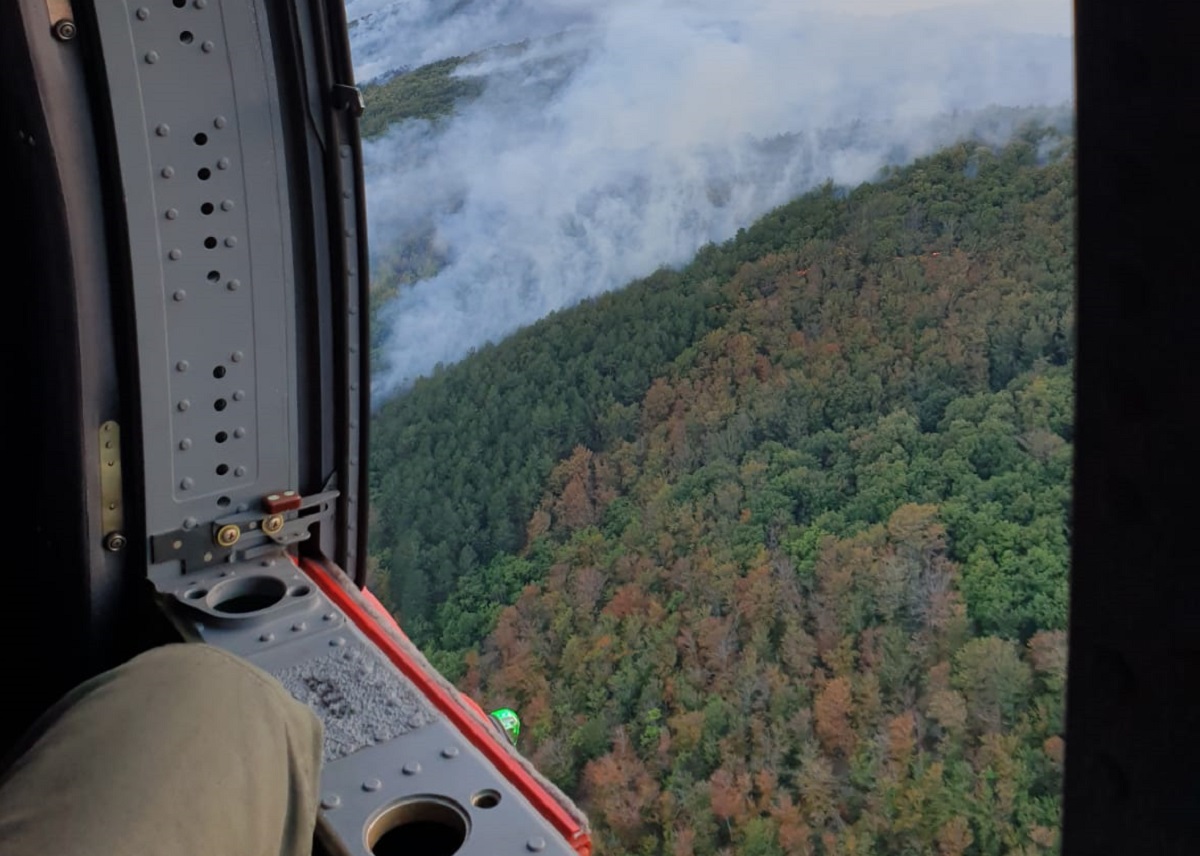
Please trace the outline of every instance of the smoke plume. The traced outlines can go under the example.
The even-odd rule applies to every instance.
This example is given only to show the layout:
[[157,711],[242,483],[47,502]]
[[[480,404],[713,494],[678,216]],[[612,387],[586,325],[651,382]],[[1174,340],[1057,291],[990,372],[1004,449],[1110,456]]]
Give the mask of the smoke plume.
[[404,244],[419,244],[437,260],[435,275],[405,287],[383,311],[386,366],[374,380],[377,399],[556,309],[613,288],[661,267],[683,263],[707,242],[724,240],[763,213],[828,179],[844,185],[870,180],[884,164],[904,162],[971,134],[999,144],[1013,129],[986,108],[1069,104],[1072,98],[1071,8],[1065,0],[946,0],[539,0],[347,0],[359,78],[363,79],[453,56],[478,55],[455,72],[484,79],[483,93],[440,123],[410,120],[365,145],[370,236],[376,254]]

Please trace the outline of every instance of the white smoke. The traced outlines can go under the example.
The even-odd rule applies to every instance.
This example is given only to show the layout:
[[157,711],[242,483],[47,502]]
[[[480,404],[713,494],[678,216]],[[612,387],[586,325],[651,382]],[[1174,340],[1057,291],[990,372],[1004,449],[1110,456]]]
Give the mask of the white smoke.
[[989,106],[1059,105],[1072,100],[1070,5],[1063,0],[998,4],[967,0],[938,5],[918,0],[503,0],[392,0],[348,0],[359,78],[531,37],[525,51],[494,52],[458,73],[487,76],[483,94],[444,123],[405,122],[365,146],[371,242],[375,251],[430,234],[445,263],[437,275],[406,288],[384,311],[387,369],[374,381],[377,398],[548,313],[690,257],[705,243],[725,239],[763,213],[829,178],[843,184],[869,180],[882,166],[931,152],[969,129],[944,117]]

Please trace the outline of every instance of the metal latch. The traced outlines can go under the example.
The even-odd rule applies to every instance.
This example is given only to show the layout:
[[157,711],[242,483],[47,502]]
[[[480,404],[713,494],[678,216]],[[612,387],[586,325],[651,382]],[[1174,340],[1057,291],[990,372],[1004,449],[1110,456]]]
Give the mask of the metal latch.
[[100,454],[101,528],[104,533],[104,544],[107,549],[114,552],[122,550],[126,543],[124,532],[123,515],[120,434],[118,422],[108,421],[101,425],[99,433]]

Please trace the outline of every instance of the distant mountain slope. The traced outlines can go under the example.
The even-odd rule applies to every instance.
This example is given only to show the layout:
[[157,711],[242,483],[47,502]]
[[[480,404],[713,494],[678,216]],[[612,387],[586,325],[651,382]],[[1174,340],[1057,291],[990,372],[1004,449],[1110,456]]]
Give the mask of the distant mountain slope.
[[[1004,281],[1018,296],[988,323],[970,312],[972,372],[985,360],[987,389],[1000,389],[1035,360],[1046,336],[1061,350],[1070,331],[1060,328],[1061,305],[1028,314],[1020,303],[1050,275],[1033,269],[1047,251],[1017,214],[1020,205],[1063,167],[1037,167],[1057,138],[1052,131],[1032,130],[999,158],[980,145],[961,146],[897,172],[880,184],[864,186],[844,199],[830,186],[779,209],[722,246],[709,246],[682,272],[661,272],[624,290],[550,317],[496,346],[486,347],[462,364],[417,383],[410,392],[385,404],[375,418],[372,455],[373,551],[393,604],[417,641],[439,642],[444,622],[433,622],[435,612],[465,576],[472,577],[499,553],[517,551],[525,542],[525,529],[554,463],[580,444],[597,450],[633,436],[642,418],[642,401],[650,382],[713,330],[725,325],[738,302],[728,284],[743,264],[779,252],[837,253],[851,268],[838,274],[839,289],[868,273],[878,283],[923,272],[931,248],[991,253],[989,258],[1008,259]],[[923,427],[937,426],[947,402],[973,387],[963,385],[964,368],[917,366],[906,373],[911,389],[904,389]],[[1070,206],[1062,188],[1054,188],[1065,212]],[[977,296],[955,298],[975,308]],[[1067,275],[1058,269],[1052,283]]]
[[[719,296],[712,323],[633,403],[620,405],[617,430],[583,441],[555,467],[526,529],[527,547],[466,575],[436,620],[440,659],[475,697],[522,712],[524,752],[582,802],[594,822],[602,854],[1038,854],[1056,852],[1060,804],[1073,394],[1073,161],[1069,156],[1038,166],[1051,145],[1033,134],[999,153],[961,145],[836,200],[826,191],[773,213],[726,247],[695,290]],[[539,396],[536,384],[512,399],[514,426],[560,401],[561,388]],[[524,376],[497,369],[498,349],[471,370],[490,365],[497,390],[521,389]],[[539,340],[556,338],[577,316],[567,312],[537,327]],[[613,296],[610,312],[637,298],[637,290]],[[619,367],[621,352],[601,349],[602,360]],[[589,341],[562,355],[582,359]]]

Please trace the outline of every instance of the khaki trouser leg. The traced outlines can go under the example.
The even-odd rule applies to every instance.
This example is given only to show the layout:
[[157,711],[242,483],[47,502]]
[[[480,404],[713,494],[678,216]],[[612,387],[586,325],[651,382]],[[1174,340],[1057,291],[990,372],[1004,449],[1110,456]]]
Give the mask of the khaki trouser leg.
[[201,644],[178,644],[155,649],[79,686],[37,724],[33,744],[0,779],[0,852],[6,856],[107,856],[111,854],[192,856],[307,856],[311,851],[322,750],[321,722],[268,674],[226,652]]

